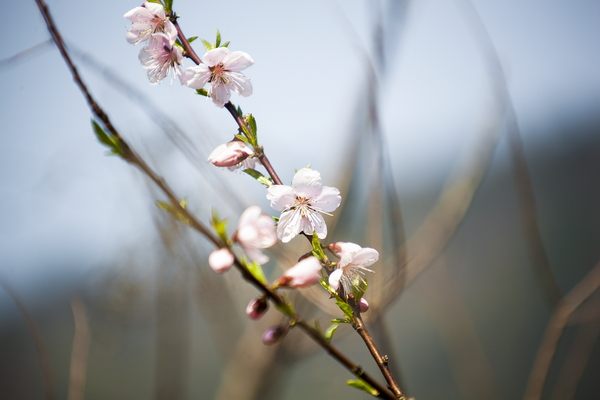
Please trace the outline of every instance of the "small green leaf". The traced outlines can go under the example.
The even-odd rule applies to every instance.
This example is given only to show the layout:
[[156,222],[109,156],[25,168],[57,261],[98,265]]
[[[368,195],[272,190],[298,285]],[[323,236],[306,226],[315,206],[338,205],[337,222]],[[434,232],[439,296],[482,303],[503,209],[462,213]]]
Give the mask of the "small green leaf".
[[330,326],[325,333],[325,339],[329,342],[331,341],[334,334],[337,329],[338,329],[339,325],[340,324],[335,324],[331,326]]
[[358,303],[365,293],[367,289],[368,285],[368,283],[366,279],[361,276],[357,275],[354,279],[352,283],[351,290],[353,296],[356,302]]
[[255,262],[249,263],[248,262],[245,257],[242,257],[242,262],[246,267],[251,274],[259,281],[265,285],[269,284],[267,280],[261,265]]
[[254,137],[255,135],[256,137],[257,129],[256,121],[252,114],[249,114],[248,117],[248,125]]
[[187,39],[187,40],[189,44],[190,44],[195,41],[198,37],[199,36],[196,36],[192,37]]
[[185,197],[180,203],[181,207],[184,209],[186,209],[187,203],[187,197]]
[[277,224],[279,221],[279,217],[272,216],[274,217],[272,217]]
[[331,322],[334,323],[351,323],[348,320],[339,318],[337,319],[332,319]]
[[237,110],[237,114],[238,112],[239,117],[243,118],[243,113],[241,108],[238,104]]
[[277,309],[289,317],[293,319],[296,317],[293,305],[290,303],[288,299],[284,296],[283,297],[284,301],[284,305],[276,305]]
[[203,43],[207,51],[209,51],[213,49],[212,45],[205,40],[203,39],[200,40],[203,42]]
[[221,41],[221,37],[220,33],[218,29],[216,29],[216,44],[215,48],[220,46]]
[[313,255],[319,259],[319,260],[323,260],[325,256],[323,251],[318,237],[316,231],[313,231],[312,241],[313,251]]
[[184,223],[190,226],[191,226],[191,222],[189,218],[177,207],[174,207],[172,204],[160,201],[157,201],[156,203],[158,207],[172,214],[175,218]]
[[92,124],[94,132],[98,140],[103,144],[111,150],[106,154],[113,155],[122,155],[122,147],[120,141],[115,137],[104,132],[104,130],[92,119]]
[[166,12],[168,13],[172,11],[172,8],[173,0],[165,0],[165,5],[164,7]]
[[201,89],[196,90],[196,94],[201,95],[207,97],[208,97],[208,91],[203,88]]
[[230,42],[229,40],[228,42],[227,42],[220,46],[220,47],[224,47],[227,48],[229,46]]
[[252,146],[252,145],[248,139],[244,136],[240,134],[238,134],[234,136],[250,146]]
[[228,243],[229,241],[227,236],[226,229],[227,220],[219,220],[219,218],[214,209],[212,211],[212,218],[210,222],[211,226],[217,235],[221,240],[224,243]]
[[268,187],[272,186],[272,182],[270,181],[263,175],[259,172],[253,169],[244,169],[243,172],[246,173],[251,176],[259,182],[264,185]]
[[185,51],[183,45],[179,40],[178,38],[174,44],[174,46],[177,46],[181,52],[184,52]]
[[353,312],[351,307],[348,304],[341,301],[336,301],[336,305],[340,308],[349,321],[353,321],[354,320],[353,316]]
[[359,379],[360,380],[349,380],[345,383],[349,386],[356,388],[374,396],[378,396],[379,395],[379,391],[378,391],[363,380]]

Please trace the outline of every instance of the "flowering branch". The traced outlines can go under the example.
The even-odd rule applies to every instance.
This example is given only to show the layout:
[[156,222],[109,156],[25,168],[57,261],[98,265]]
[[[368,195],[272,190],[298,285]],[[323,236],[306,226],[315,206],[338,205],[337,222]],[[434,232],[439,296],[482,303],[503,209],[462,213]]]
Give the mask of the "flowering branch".
[[[218,238],[203,224],[197,220],[177,198],[169,187],[129,146],[114,127],[106,114],[96,102],[81,79],[65,47],[61,36],[56,28],[46,5],[43,0],[35,0],[42,14],[48,29],[61,54],[94,114],[103,124],[111,136],[106,135],[96,123],[94,127],[99,140],[106,145],[111,147],[114,154],[118,154],[125,160],[138,166],[161,190],[171,200],[170,209],[176,217],[201,233],[218,248],[229,248],[228,244],[223,242]],[[365,382],[378,392],[373,394],[376,398],[392,399],[396,397],[369,375],[363,371],[360,366],[352,362],[338,350],[328,342],[329,341],[302,319],[279,294],[253,275],[244,264],[234,257],[234,265],[246,280],[254,286],[276,305],[276,307],[291,319],[291,326],[296,325],[332,357],[358,378]],[[186,41],[178,27],[178,33],[183,42]]]
[[169,18],[175,27],[177,31],[178,37],[179,37],[184,49],[184,56],[189,58],[193,61],[198,65],[202,62],[191,46],[188,41],[183,34],[180,27],[177,22],[178,16],[172,12]]

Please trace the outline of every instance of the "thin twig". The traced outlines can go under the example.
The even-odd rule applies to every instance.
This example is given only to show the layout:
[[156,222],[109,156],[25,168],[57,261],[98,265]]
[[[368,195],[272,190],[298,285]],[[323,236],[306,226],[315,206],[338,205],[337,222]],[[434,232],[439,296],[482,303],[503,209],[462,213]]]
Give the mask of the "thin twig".
[[536,357],[529,379],[524,397],[525,400],[536,400],[541,399],[542,394],[549,369],[557,349],[560,338],[571,314],[591,295],[600,287],[600,262],[558,303],[553,312]]
[[84,400],[87,363],[91,338],[91,331],[85,305],[80,298],[76,297],[71,300],[71,304],[75,325],[75,333],[73,343],[71,358],[69,388],[67,400]]
[[[226,247],[201,223],[185,208],[180,205],[178,200],[166,183],[132,150],[116,130],[103,110],[95,101],[84,84],[71,60],[55,25],[43,0],[35,0],[44,18],[51,35],[60,51],[76,82],[94,113],[122,146],[124,159],[136,165],[154,182],[169,199],[176,210],[188,220],[191,227],[201,233],[217,247]],[[332,357],[357,377],[365,381],[379,392],[377,398],[392,399],[396,398],[387,389],[369,375],[363,371],[359,365],[353,363],[314,329],[296,313],[290,316],[296,326],[297,325]],[[287,306],[285,299],[265,285],[250,273],[236,257],[233,263],[246,280],[269,298],[279,309]]]
[[0,285],[13,300],[25,321],[29,332],[34,343],[42,372],[45,400],[57,400],[57,393],[52,363],[48,349],[40,329],[33,318],[31,313],[17,293],[8,283],[0,278]]

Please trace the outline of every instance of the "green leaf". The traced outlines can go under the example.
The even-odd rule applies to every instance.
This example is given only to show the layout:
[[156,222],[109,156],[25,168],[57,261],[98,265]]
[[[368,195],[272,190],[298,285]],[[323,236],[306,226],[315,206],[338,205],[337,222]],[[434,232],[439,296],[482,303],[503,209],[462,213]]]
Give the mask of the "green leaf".
[[323,260],[325,256],[323,251],[318,237],[316,231],[313,231],[312,242],[313,249],[313,253],[319,260]]
[[180,203],[181,207],[184,209],[186,209],[187,203],[187,197],[185,197]]
[[212,213],[212,218],[210,222],[211,226],[217,235],[221,240],[224,244],[229,242],[226,231],[226,227],[227,221],[226,219],[221,221],[217,215],[215,210],[213,208]]
[[237,110],[237,114],[238,112],[239,117],[243,118],[243,113],[241,108],[238,104]]
[[203,88],[201,89],[196,90],[196,94],[201,95],[207,97],[208,95],[208,91]]
[[329,342],[331,341],[334,334],[337,329],[338,329],[339,325],[340,324],[335,324],[331,326],[330,326],[325,333],[325,339]]
[[227,42],[220,46],[220,47],[224,47],[227,48],[229,46],[230,42],[229,40],[228,42]]
[[274,217],[272,217],[277,224],[279,221],[279,217],[272,216]]
[[115,137],[104,132],[104,130],[92,119],[92,126],[95,134],[100,143],[104,145],[110,149],[109,155],[122,155],[122,147],[120,141]]
[[281,311],[284,314],[293,319],[296,317],[293,305],[290,303],[288,299],[284,296],[282,296],[284,301],[284,305],[276,305],[277,309]]
[[345,383],[349,386],[356,388],[374,396],[378,396],[379,395],[379,391],[378,391],[363,380],[359,379],[360,380],[349,380]]
[[368,283],[366,279],[361,276],[358,275],[357,274],[352,283],[351,290],[353,296],[356,302],[358,303],[365,293],[367,289],[368,285]]
[[198,37],[199,36],[196,36],[192,37],[187,39],[187,40],[189,44],[190,44],[195,41]]
[[244,169],[243,172],[246,173],[251,176],[259,182],[264,185],[268,187],[272,186],[272,182],[259,172],[253,169]]
[[269,284],[267,280],[261,265],[255,262],[249,263],[243,256],[243,263],[251,274],[258,280],[265,285]]
[[[191,222],[189,218],[182,212],[180,208],[173,206],[172,204],[160,201],[157,201],[156,203],[158,207],[172,214],[175,218],[184,223],[190,226],[191,226]],[[185,199],[181,201],[184,203]],[[184,208],[186,207],[181,206]]]
[[168,13],[172,11],[172,8],[173,0],[165,0],[165,5],[164,7],[166,12]]
[[218,29],[216,29],[216,44],[215,48],[220,46],[221,38],[221,37],[220,33]]
[[205,40],[203,39],[200,40],[203,42],[203,43],[207,51],[209,51],[213,49],[212,45]]
[[255,135],[256,137],[257,129],[256,121],[252,114],[249,114],[248,117],[248,125],[254,137]]
[[352,308],[346,303],[341,301],[336,301],[336,305],[340,308],[349,321],[354,321]]
[[252,146],[252,145],[248,139],[244,136],[240,134],[238,134],[234,136],[250,146]]
[[331,322],[334,323],[351,323],[348,320],[339,318],[337,319],[332,319]]
[[184,52],[185,51],[183,45],[179,40],[178,38],[174,44],[174,46],[177,46],[181,52]]

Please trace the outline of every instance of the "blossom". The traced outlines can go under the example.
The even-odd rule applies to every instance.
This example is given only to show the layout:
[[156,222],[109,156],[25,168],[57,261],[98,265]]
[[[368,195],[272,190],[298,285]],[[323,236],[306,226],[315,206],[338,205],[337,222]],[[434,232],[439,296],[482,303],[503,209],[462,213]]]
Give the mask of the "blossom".
[[266,312],[268,310],[269,304],[265,296],[261,296],[251,300],[248,305],[246,309],[246,313],[251,320],[257,320],[261,318]]
[[269,257],[262,253],[259,249],[269,248],[277,242],[277,238],[275,232],[275,222],[267,213],[262,214],[260,206],[249,206],[242,214],[239,219],[237,232],[235,234],[233,240],[239,243],[250,260],[262,265],[269,261]]
[[254,153],[254,149],[252,147],[240,140],[235,139],[227,143],[218,146],[210,155],[207,162],[212,162],[214,166],[223,167],[227,167],[231,172],[239,168],[249,169],[254,169],[256,161],[260,163],[255,157],[249,157]]
[[276,286],[282,286],[292,288],[302,288],[307,287],[319,282],[320,278],[321,262],[315,257],[310,255],[310,257],[303,259],[294,266],[286,271],[283,276],[278,279]]
[[145,2],[141,7],[136,7],[125,14],[124,17],[130,20],[133,23],[127,33],[126,38],[129,43],[136,44],[149,40],[154,33],[164,33],[167,37],[170,45],[173,45],[177,37],[177,31],[173,23],[167,17],[163,6],[159,4],[149,2]]
[[339,190],[332,187],[322,186],[321,176],[319,172],[308,168],[304,168],[297,172],[292,181],[292,187],[283,185],[274,185],[269,187],[267,191],[267,197],[271,202],[271,208],[282,212],[278,225],[277,232],[278,238],[285,243],[289,241],[301,232],[311,236],[315,231],[320,239],[324,239],[327,235],[327,227],[320,213],[329,215],[341,204],[341,198]]
[[144,68],[146,69],[150,84],[154,85],[158,83],[168,75],[173,69],[173,79],[175,75],[179,76],[181,82],[184,83],[182,73],[180,68],[183,64],[183,56],[178,47],[170,44],[169,39],[165,34],[159,33],[153,35],[148,45],[141,50],[138,57]]
[[186,85],[195,89],[202,89],[209,81],[211,85],[208,90],[208,95],[216,106],[223,108],[230,98],[230,90],[234,90],[241,96],[246,97],[252,95],[252,86],[250,80],[245,76],[238,72],[250,66],[254,63],[253,59],[245,52],[238,51],[230,52],[226,47],[220,47],[209,51],[202,56],[202,64],[187,69],[184,74]]
[[371,248],[362,248],[358,245],[353,243],[348,243],[340,242],[329,246],[341,249],[337,254],[341,254],[341,259],[338,263],[338,268],[329,275],[329,284],[333,289],[337,291],[341,283],[344,289],[346,295],[351,294],[352,286],[356,285],[358,280],[363,280],[364,271],[375,272],[367,268],[376,262],[379,257],[379,253],[375,250]]
[[232,266],[234,262],[234,258],[230,251],[226,248],[222,248],[212,252],[209,256],[208,262],[210,267],[216,272],[220,274],[226,272]]

